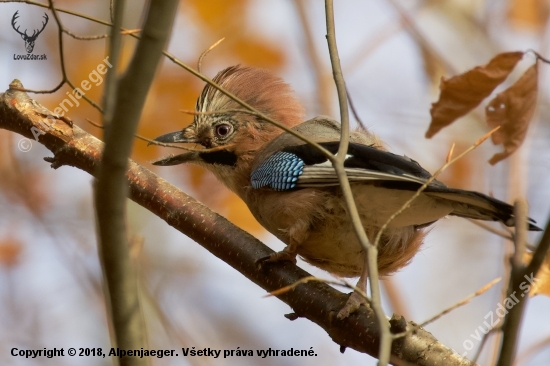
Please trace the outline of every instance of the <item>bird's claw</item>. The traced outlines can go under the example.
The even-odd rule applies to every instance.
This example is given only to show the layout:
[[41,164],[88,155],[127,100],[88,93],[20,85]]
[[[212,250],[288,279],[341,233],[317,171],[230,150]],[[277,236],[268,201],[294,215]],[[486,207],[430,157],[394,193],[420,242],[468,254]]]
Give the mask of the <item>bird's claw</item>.
[[260,258],[255,262],[258,267],[260,268],[266,263],[272,263],[282,261],[289,261],[295,264],[296,264],[296,254],[291,253],[283,250],[283,251],[272,253],[270,255]]
[[368,303],[366,299],[360,294],[354,291],[350,296],[347,301],[343,308],[338,312],[337,317],[339,320],[343,320],[353,313],[358,310],[361,305],[367,305]]

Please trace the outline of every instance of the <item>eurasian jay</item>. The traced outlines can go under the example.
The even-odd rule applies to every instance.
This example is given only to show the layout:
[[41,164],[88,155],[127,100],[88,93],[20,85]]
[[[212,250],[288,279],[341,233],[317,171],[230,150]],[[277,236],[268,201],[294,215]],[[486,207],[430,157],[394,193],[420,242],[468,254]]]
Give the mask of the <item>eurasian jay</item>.
[[[197,113],[192,124],[182,130],[157,137],[156,141],[167,143],[196,143],[210,150],[189,152],[159,160],[152,164],[166,166],[190,162],[205,167],[245,202],[258,222],[287,245],[283,251],[272,254],[268,261],[287,260],[295,261],[298,254],[308,263],[334,274],[345,277],[361,276],[357,287],[366,287],[365,253],[354,232],[334,169],[325,156],[312,146],[252,114],[237,111],[244,108],[207,83],[196,104]],[[379,229],[417,190],[431,175],[414,160],[388,152],[381,141],[367,129],[359,129],[351,133],[345,166],[359,214],[369,240],[373,241]],[[481,193],[450,188],[435,179],[406,210],[392,221],[384,232],[379,243],[378,266],[380,275],[387,275],[408,264],[421,246],[425,235],[424,229],[447,215],[501,222],[508,226],[514,226],[513,206]],[[266,70],[256,68],[233,66],[218,73],[213,80],[221,86],[266,115],[318,143],[333,153],[337,153],[340,137],[340,124],[327,117],[319,117],[303,122],[303,108],[295,98],[289,85]],[[358,307],[361,301],[352,298],[339,314],[340,318],[348,315]],[[529,219],[529,230],[539,230],[533,220]]]

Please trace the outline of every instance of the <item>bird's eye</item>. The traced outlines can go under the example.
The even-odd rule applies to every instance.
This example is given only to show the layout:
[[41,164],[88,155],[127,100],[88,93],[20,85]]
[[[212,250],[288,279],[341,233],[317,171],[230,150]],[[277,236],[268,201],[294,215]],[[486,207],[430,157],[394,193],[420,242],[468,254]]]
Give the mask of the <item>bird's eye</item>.
[[229,136],[233,129],[232,125],[228,124],[221,124],[216,126],[216,132],[217,136],[221,138],[225,138]]

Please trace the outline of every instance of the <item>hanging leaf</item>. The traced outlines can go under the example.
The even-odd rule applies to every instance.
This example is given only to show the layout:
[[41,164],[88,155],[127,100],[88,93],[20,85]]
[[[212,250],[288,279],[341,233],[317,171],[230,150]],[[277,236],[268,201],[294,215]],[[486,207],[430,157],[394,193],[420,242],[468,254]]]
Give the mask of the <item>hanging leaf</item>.
[[440,88],[441,91],[439,100],[433,104],[430,111],[432,119],[428,130],[425,137],[430,138],[443,128],[449,125],[458,118],[463,116],[480,104],[482,100],[489,96],[496,87],[504,81],[523,56],[523,52],[509,52],[499,54],[492,59],[487,65],[482,66],[478,66],[462,74],[452,77],[448,79],[442,78]]
[[529,124],[533,116],[535,110],[537,95],[537,82],[538,78],[537,65],[536,63],[526,71],[516,83],[498,95],[490,102],[486,108],[486,113],[487,123],[490,128],[502,127],[492,135],[492,140],[495,145],[503,144],[504,151],[496,154],[490,159],[489,163],[493,165],[509,156],[519,148],[525,138]]

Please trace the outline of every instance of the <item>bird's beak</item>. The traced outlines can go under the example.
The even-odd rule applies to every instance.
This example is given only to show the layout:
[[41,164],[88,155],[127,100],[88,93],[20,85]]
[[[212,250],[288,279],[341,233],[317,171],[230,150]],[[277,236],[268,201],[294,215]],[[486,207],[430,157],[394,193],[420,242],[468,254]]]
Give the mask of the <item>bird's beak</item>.
[[[198,139],[195,137],[188,137],[189,135],[194,136],[194,131],[188,129],[184,129],[179,131],[165,134],[154,139],[154,141],[165,143],[199,143]],[[169,166],[181,164],[194,161],[198,159],[198,154],[195,152],[187,152],[187,153],[176,155],[171,155],[163,158],[157,161],[152,162],[153,165],[162,166]]]
[[189,152],[177,155],[171,155],[158,160],[152,162],[153,165],[160,166],[170,166],[182,164],[184,163],[198,161],[199,159],[199,154],[194,151]]
[[187,129],[186,129],[179,131],[166,134],[165,134],[154,139],[155,141],[163,143],[198,143],[198,140],[194,137],[191,138],[186,136],[186,133]]

